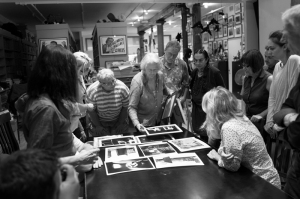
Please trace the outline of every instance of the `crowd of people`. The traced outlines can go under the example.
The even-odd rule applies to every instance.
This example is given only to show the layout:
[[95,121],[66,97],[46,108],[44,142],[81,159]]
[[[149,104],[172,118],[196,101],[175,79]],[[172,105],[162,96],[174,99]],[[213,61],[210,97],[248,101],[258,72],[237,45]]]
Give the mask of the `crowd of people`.
[[[80,173],[90,171],[98,156],[99,149],[85,142],[87,132],[92,136],[102,136],[132,133],[127,130],[132,126],[140,133],[144,132],[146,127],[160,124],[162,105],[166,98],[175,93],[179,103],[185,104],[186,99],[190,97],[192,101],[192,123],[193,131],[214,148],[206,156],[216,161],[219,166],[231,171],[237,171],[242,165],[280,189],[281,185],[280,178],[266,147],[266,139],[282,139],[294,152],[292,163],[289,169],[284,190],[287,194],[295,198],[300,198],[300,151],[300,123],[299,119],[300,87],[299,71],[300,67],[300,4],[287,10],[283,14],[284,29],[272,32],[266,45],[265,60],[259,50],[249,50],[242,56],[241,61],[245,74],[242,86],[242,99],[246,106],[244,113],[237,98],[226,88],[220,71],[211,65],[208,53],[204,50],[197,50],[193,55],[193,68],[177,57],[181,47],[178,41],[169,41],[165,48],[165,54],[161,57],[148,52],[141,61],[141,70],[132,80],[130,89],[121,81],[116,79],[112,70],[104,68],[97,73],[97,81],[87,88],[84,83],[84,78],[92,65],[92,61],[85,53],[79,52],[73,54],[62,46],[51,44],[44,47],[38,57],[29,79],[27,93],[17,100],[15,106],[23,118],[23,130],[28,149],[6,156],[0,156],[0,198],[29,198],[33,199],[78,198],[79,182],[76,172]],[[179,124],[180,113],[174,111],[170,121]],[[85,125],[84,116],[89,120]],[[85,132],[83,126],[90,131]],[[186,58],[190,57],[190,50]]]

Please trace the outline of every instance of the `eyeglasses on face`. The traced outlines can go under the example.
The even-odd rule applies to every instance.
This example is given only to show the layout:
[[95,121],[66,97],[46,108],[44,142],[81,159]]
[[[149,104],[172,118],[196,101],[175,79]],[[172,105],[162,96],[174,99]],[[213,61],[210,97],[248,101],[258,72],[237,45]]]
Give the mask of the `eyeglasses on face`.
[[116,82],[116,79],[112,80],[110,81],[112,82],[103,82],[99,81],[102,86],[114,86]]
[[196,64],[201,63],[205,61],[205,59],[196,59],[198,60],[194,60],[194,64]]

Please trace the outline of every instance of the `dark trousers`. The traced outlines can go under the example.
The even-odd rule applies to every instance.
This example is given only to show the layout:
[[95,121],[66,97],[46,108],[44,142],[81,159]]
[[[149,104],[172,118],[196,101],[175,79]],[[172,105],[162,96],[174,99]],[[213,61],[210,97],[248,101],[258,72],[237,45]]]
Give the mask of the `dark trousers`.
[[292,163],[288,171],[287,175],[287,179],[286,184],[284,188],[284,191],[295,199],[300,199],[300,151],[294,151]]

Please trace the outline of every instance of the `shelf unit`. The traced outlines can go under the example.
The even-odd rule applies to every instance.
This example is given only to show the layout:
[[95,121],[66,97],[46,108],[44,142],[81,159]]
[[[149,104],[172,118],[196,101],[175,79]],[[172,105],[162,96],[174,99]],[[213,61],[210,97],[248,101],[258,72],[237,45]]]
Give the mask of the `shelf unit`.
[[0,81],[4,81],[8,78],[12,78],[12,79],[20,77],[25,77],[29,75],[30,68],[32,61],[36,59],[37,53],[37,48],[36,44],[27,41],[19,38],[13,35],[9,32],[0,28]]

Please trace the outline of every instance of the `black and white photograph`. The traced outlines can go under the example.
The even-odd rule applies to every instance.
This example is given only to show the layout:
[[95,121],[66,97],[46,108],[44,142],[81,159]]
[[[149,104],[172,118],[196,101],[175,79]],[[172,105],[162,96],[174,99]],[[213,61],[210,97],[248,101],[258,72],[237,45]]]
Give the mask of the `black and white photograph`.
[[138,146],[141,150],[143,152],[144,156],[151,156],[167,154],[177,154],[177,153],[173,147],[168,143],[153,143],[149,144],[139,145]]
[[100,147],[100,140],[104,140],[114,138],[119,138],[124,136],[120,135],[110,135],[112,136],[108,136],[94,137],[93,140],[94,138],[93,142],[93,146],[96,147]]
[[237,25],[236,27],[235,25],[235,37],[241,37],[242,31],[241,25]]
[[178,154],[167,156],[159,156],[153,157],[153,158],[156,168],[179,167],[184,166],[200,166],[205,164],[201,161],[201,159],[195,154],[197,153],[181,153],[183,154]]
[[166,142],[170,140],[174,140],[174,137],[168,134],[166,134],[164,135],[148,136],[144,135],[136,136],[137,142],[139,143],[143,143],[158,142]]
[[122,145],[126,145],[135,144],[137,143],[134,136],[121,136],[123,137],[110,138],[104,139],[100,139],[98,142],[99,147],[113,146]]
[[229,26],[228,29],[228,38],[230,38],[234,37],[234,31],[233,26]]
[[233,16],[229,16],[228,19],[228,25],[233,25],[234,16],[232,15]]
[[221,38],[223,37],[223,26],[221,25],[219,25],[219,28],[218,37]]
[[234,5],[230,5],[228,9],[228,15],[233,15],[234,13]]
[[119,174],[121,173],[138,171],[155,169],[155,167],[148,157],[141,157],[139,158],[130,159],[122,160],[115,160],[111,162],[105,162],[105,164],[106,174],[109,175]]
[[149,136],[153,135],[166,134],[175,133],[179,133],[184,132],[175,124],[171,124],[169,125],[165,125],[149,127],[144,130],[146,130],[146,134]]
[[168,141],[170,143],[174,146],[181,152],[196,150],[200,149],[209,148],[210,148],[210,146],[204,142],[196,138],[192,137],[188,137],[188,138],[177,139]]
[[223,40],[219,40],[217,41],[218,43],[218,49],[221,45],[223,48]]
[[68,42],[67,38],[54,38],[50,39],[39,39],[39,52],[41,52],[41,50],[45,47],[50,44],[55,45],[59,45],[65,48],[66,49],[68,49]]
[[241,23],[241,13],[236,13],[238,14],[235,14],[234,18],[235,24],[236,25]]
[[139,157],[139,154],[136,146],[122,146],[118,147],[115,147],[105,148],[105,161],[118,160],[124,159],[137,158]]
[[126,40],[127,40],[125,35],[123,36],[118,36],[114,35],[112,36],[100,36],[100,54],[104,56],[105,55],[126,55],[127,53],[127,44]]
[[236,3],[238,4],[235,4],[234,8],[235,6],[235,13],[237,13],[241,12],[241,3]]
[[175,101],[176,97],[176,95],[174,94],[170,96],[166,99],[165,103],[162,108],[163,110],[162,118],[161,119],[169,118],[171,117],[174,106]]
[[217,41],[214,41],[213,44],[213,50],[216,50],[218,48],[218,44]]
[[223,47],[224,49],[228,49],[228,42],[226,38],[224,41],[223,39]]
[[223,36],[226,37],[228,36],[228,29],[226,25],[224,25],[223,28]]

